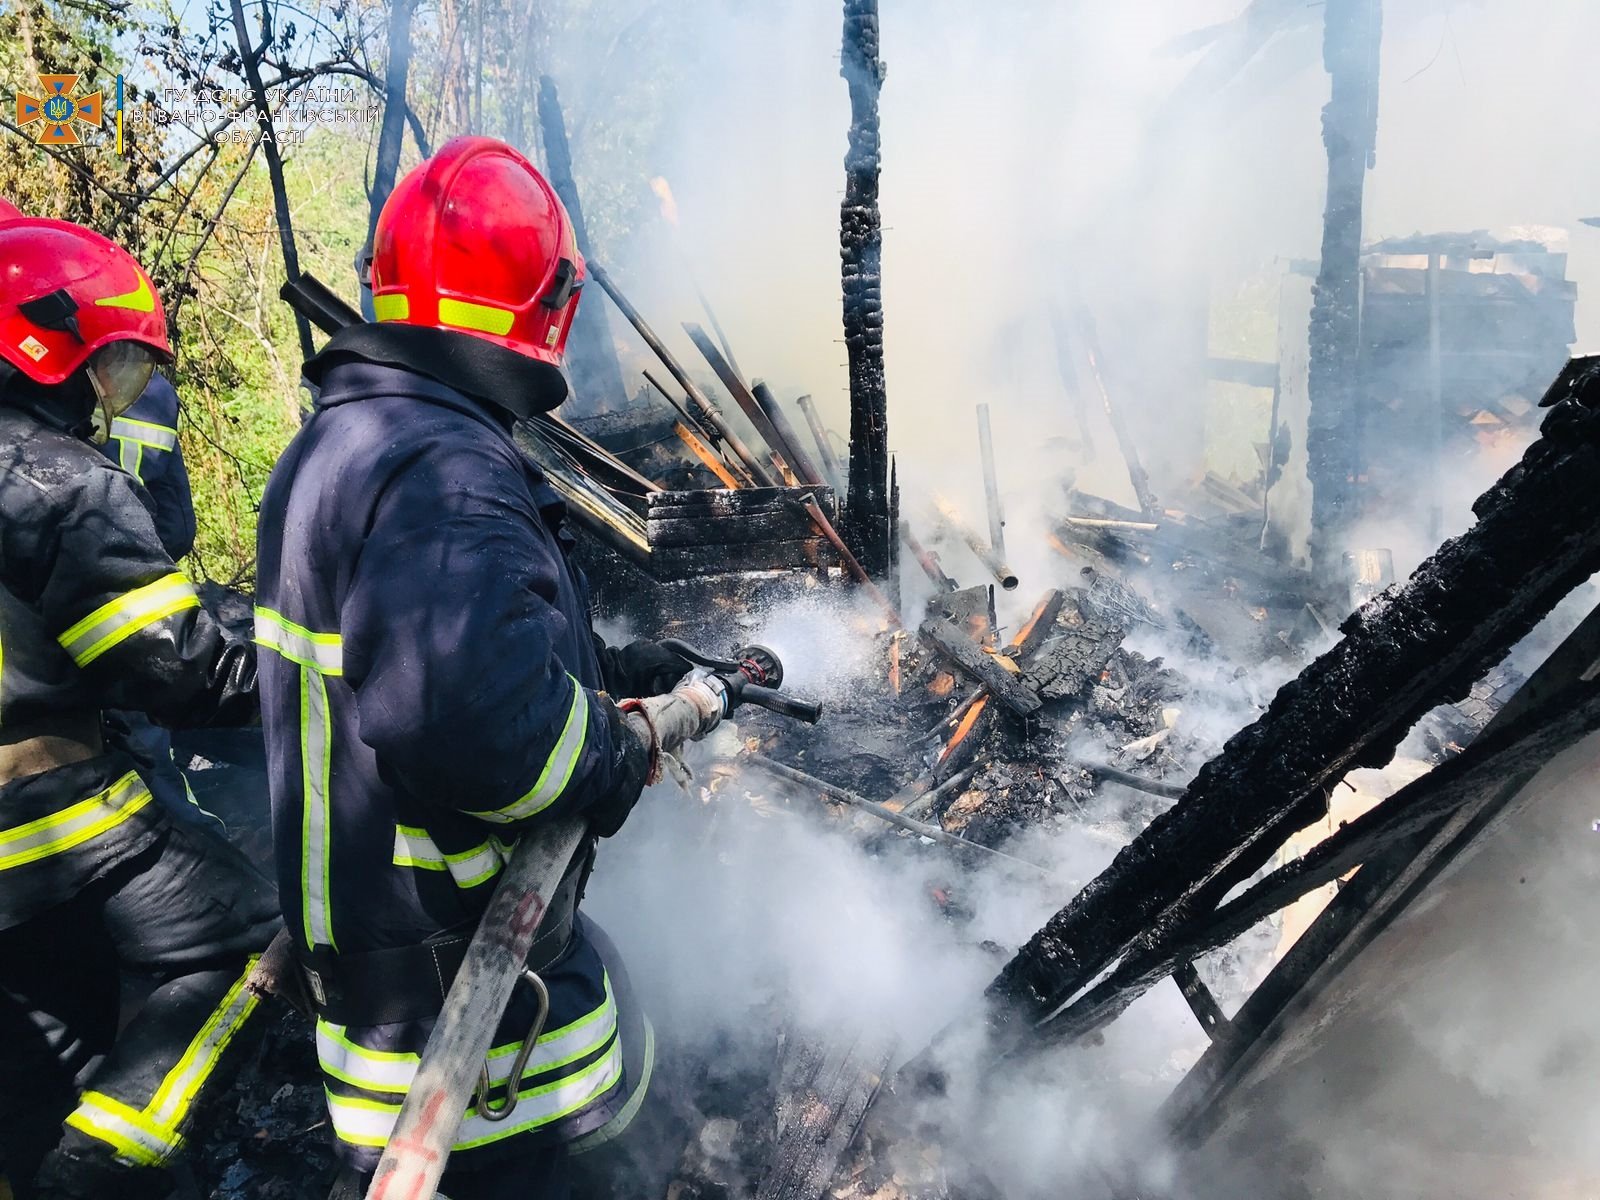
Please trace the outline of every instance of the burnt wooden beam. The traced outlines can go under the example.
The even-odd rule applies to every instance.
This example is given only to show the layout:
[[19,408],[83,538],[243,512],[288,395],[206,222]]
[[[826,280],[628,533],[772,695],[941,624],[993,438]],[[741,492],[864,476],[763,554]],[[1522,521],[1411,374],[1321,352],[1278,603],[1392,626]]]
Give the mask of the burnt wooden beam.
[[886,68],[879,58],[880,28],[878,0],[844,0],[841,74],[848,86],[851,108],[840,238],[844,334],[847,348],[851,407],[849,483],[845,525],[851,544],[859,548],[861,562],[869,573],[885,577],[894,558],[883,337],[882,262],[882,220],[878,202],[881,161],[879,98]]
[[[1245,1083],[1275,1041],[1288,1035],[1296,1017],[1453,863],[1472,850],[1498,823],[1527,802],[1527,786],[1549,755],[1559,752],[1560,741],[1533,748],[1523,769],[1503,774],[1440,820],[1367,861],[1252,994],[1234,1018],[1241,1039],[1224,1054],[1219,1047],[1205,1055],[1169,1099],[1162,1114],[1167,1124],[1188,1141],[1199,1141],[1214,1128],[1225,1096]],[[1600,671],[1600,610],[1595,610],[1517,692],[1455,764],[1487,754],[1493,742],[1504,746],[1510,739],[1497,737],[1511,727],[1536,729],[1546,721],[1581,726],[1594,709]]]
[[1002,1045],[1019,1043],[1142,939],[1154,943],[1220,902],[1226,893],[1264,865],[1287,837],[1325,812],[1325,792],[1352,768],[1384,764],[1415,721],[1434,706],[1458,699],[1569,592],[1600,565],[1600,358],[1571,362],[1543,402],[1552,407],[1539,438],[1513,468],[1478,500],[1473,529],[1443,545],[1408,581],[1346,619],[1343,640],[1281,689],[1263,716],[1229,740],[1220,754],[1203,767],[1181,801],[1154,821],[1019,951],[988,989],[987,1018]]
[[966,675],[982,685],[1008,708],[1020,716],[1027,717],[1037,712],[1042,705],[1039,696],[1021,676],[1020,670],[1008,661],[1003,664],[997,655],[987,651],[950,623],[939,619],[928,619],[919,629],[920,635],[936,648],[944,658]]
[[898,1039],[883,1033],[856,1033],[840,1028],[832,1038],[815,1042],[791,1030],[784,1039],[779,1065],[779,1094],[775,1114],[774,1144],[766,1173],[757,1187],[757,1200],[817,1200],[824,1195],[841,1158],[888,1071]]
[[1051,1037],[1078,1037],[1118,1015],[1148,988],[1181,965],[1233,941],[1264,918],[1372,860],[1396,842],[1439,827],[1452,813],[1522,790],[1544,764],[1600,726],[1600,684],[1586,683],[1564,693],[1513,723],[1481,736],[1461,755],[1410,784],[1324,840],[1301,857],[1276,870],[1210,914],[1197,918],[1163,942],[1139,945],[1114,972],[1052,1021]]

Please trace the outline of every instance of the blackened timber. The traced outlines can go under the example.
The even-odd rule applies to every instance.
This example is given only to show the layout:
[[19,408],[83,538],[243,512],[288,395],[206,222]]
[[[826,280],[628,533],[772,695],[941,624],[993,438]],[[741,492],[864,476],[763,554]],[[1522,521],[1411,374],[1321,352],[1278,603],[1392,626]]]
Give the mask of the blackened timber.
[[1080,765],[1098,779],[1111,781],[1153,795],[1174,799],[1181,798],[1187,789],[1183,786],[1150,779],[1118,769],[1107,764],[1092,762],[1084,762]]
[[779,1093],[775,1114],[774,1146],[756,1200],[817,1200],[825,1193],[838,1164],[889,1067],[897,1042],[893,1036],[879,1033],[858,1033],[838,1027],[831,1038],[814,1041],[791,1029],[783,1039],[779,1070]]
[[878,0],[845,0],[841,72],[848,85],[852,115],[846,159],[846,187],[841,209],[841,249],[844,331],[848,357],[851,405],[849,483],[845,526],[867,572],[883,578],[893,558],[893,534],[890,508],[886,385],[883,348],[882,223],[879,202],[881,147],[878,105],[885,69],[878,56],[880,34]]
[[1475,503],[1476,525],[1445,544],[1401,587],[1390,590],[1345,620],[1342,641],[1281,689],[1262,718],[1233,737],[1200,772],[1181,801],[1159,816],[1017,954],[988,989],[990,1019],[1004,1043],[1050,1017],[1141,938],[1156,941],[1218,903],[1229,890],[1264,865],[1287,837],[1325,812],[1325,792],[1352,768],[1384,764],[1415,721],[1434,706],[1459,699],[1568,593],[1600,567],[1600,358],[1571,362],[1543,402],[1553,408],[1523,459]]
[[1051,1036],[1058,1038],[1079,1036],[1113,1018],[1164,976],[1182,964],[1230,943],[1260,921],[1316,889],[1371,861],[1395,842],[1438,828],[1453,812],[1523,790],[1542,766],[1600,726],[1600,684],[1588,683],[1567,691],[1510,726],[1479,737],[1464,753],[1410,784],[1320,842],[1301,857],[1277,869],[1211,914],[1196,918],[1159,944],[1142,943],[1108,978],[1088,992],[1052,1022]]
[[[621,408],[627,400],[627,392],[603,306],[596,304],[580,304],[570,332],[568,359],[577,388],[577,399],[584,409],[603,412]],[[588,258],[592,250],[574,174],[565,123],[556,84],[547,74],[539,80],[538,112],[550,182],[566,209],[581,253]]]
[[[1181,1135],[1197,1141],[1214,1126],[1219,1099],[1243,1084],[1272,1041],[1285,1037],[1294,1020],[1391,922],[1430,887],[1450,865],[1472,849],[1499,822],[1525,800],[1526,779],[1507,778],[1480,797],[1473,797],[1433,828],[1398,843],[1364,864],[1271,972],[1234,1017],[1242,1040],[1225,1054],[1217,1048],[1205,1055],[1168,1100],[1163,1116]],[[1466,754],[1513,722],[1525,726],[1524,716],[1537,708],[1549,712],[1575,708],[1580,686],[1593,685],[1600,656],[1600,611],[1595,611],[1580,625],[1508,702]]]
[[794,486],[801,483],[781,436],[756,399],[748,385],[700,325],[685,321],[683,328],[766,444],[773,455],[773,464],[781,476]]
[[919,631],[946,659],[971,678],[981,684],[1012,711],[1024,717],[1033,715],[1042,706],[1039,696],[1020,676],[1015,667],[1001,662],[996,655],[985,650],[950,623],[935,618],[924,622]]
[[1321,261],[1314,287],[1309,333],[1309,419],[1307,435],[1308,473],[1312,489],[1311,554],[1317,569],[1329,578],[1341,562],[1343,534],[1359,515],[1363,395],[1358,378],[1362,217],[1365,177],[1375,154],[1381,0],[1328,0],[1324,7],[1323,61],[1331,79],[1331,96],[1323,111],[1323,138],[1329,163]]

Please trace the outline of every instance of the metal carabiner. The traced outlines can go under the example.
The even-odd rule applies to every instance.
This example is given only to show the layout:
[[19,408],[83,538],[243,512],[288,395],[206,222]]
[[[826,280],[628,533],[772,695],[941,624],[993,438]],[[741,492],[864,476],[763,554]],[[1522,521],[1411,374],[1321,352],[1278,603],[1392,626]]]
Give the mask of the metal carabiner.
[[518,1104],[520,1083],[528,1060],[548,1019],[550,1007],[549,993],[546,985],[537,973],[524,967],[520,976],[533,986],[538,1003],[536,1014],[514,1060],[507,1084],[507,1097],[499,1107],[491,1104],[488,1098],[491,1084],[488,1058],[484,1062],[474,1097],[473,1106],[478,1116],[487,1121],[498,1122],[507,1120]]

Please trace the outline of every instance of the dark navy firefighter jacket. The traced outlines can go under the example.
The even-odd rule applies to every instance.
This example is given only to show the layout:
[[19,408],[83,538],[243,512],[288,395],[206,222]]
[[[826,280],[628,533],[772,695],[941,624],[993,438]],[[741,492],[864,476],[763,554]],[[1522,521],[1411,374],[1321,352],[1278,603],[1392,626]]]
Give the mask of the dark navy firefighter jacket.
[[[344,359],[326,369],[316,408],[274,469],[260,512],[257,632],[280,889],[287,925],[302,951],[347,955],[417,944],[446,930],[470,929],[485,908],[512,842],[613,788],[623,768],[598,695],[601,678],[582,575],[568,563],[564,502],[515,444],[497,409],[400,367]],[[632,1113],[648,1076],[647,1031],[603,934],[580,918],[567,952],[541,975],[549,988],[551,1012],[523,1073],[511,1119],[494,1124],[469,1111],[451,1160],[466,1169],[538,1144],[604,1136]],[[370,1170],[390,1133],[433,1022],[428,1019],[361,1027],[318,1021],[317,1042],[339,1149],[348,1163]],[[489,1058],[494,1103],[503,1101],[514,1055],[535,1011],[529,988],[520,983]]]
[[172,560],[181,560],[193,550],[196,534],[196,521],[189,480],[178,439],[179,400],[172,384],[156,373],[137,401],[122,415],[113,419],[109,438],[102,451],[144,486],[155,502],[155,524],[161,541]]

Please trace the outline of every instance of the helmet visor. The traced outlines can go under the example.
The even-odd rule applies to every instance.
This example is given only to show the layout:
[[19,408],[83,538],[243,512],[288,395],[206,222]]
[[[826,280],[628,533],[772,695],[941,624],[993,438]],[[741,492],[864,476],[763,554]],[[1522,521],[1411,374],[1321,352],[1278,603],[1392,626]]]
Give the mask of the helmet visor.
[[141,343],[128,340],[119,340],[108,344],[95,351],[87,361],[86,369],[89,380],[106,415],[113,418],[125,412],[141,395],[150,381],[157,361],[155,351]]

